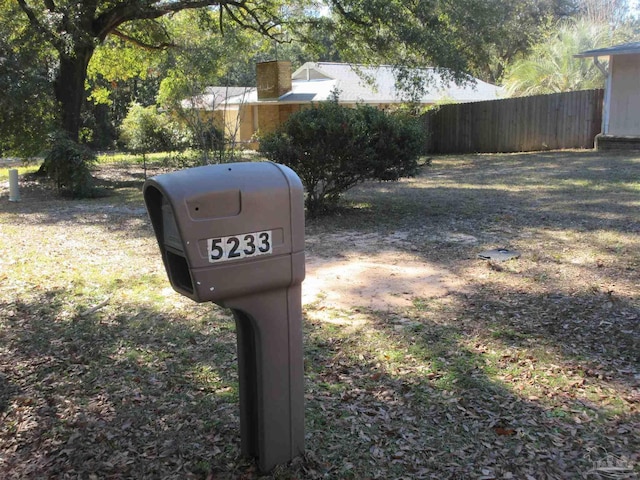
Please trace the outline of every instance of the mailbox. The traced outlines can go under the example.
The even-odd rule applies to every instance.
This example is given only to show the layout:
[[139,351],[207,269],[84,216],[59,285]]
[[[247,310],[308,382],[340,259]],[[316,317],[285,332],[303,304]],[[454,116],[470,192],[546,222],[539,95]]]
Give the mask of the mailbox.
[[304,222],[303,187],[297,175],[288,167],[268,162],[211,165],[160,175],[147,180],[143,188],[144,198],[171,285],[178,292],[198,302],[210,301],[231,309],[236,320],[240,401],[241,441],[243,454],[257,458],[260,470],[266,471],[301,454],[304,449],[304,407],[301,284],[304,278]]

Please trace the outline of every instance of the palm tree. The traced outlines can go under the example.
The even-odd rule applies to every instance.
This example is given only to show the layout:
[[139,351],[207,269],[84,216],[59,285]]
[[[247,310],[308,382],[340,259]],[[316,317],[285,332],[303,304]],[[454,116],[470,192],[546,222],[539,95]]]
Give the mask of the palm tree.
[[527,56],[515,62],[508,67],[505,76],[504,85],[509,96],[519,96],[560,92],[598,88],[603,88],[605,79],[603,75],[593,62],[572,57],[577,53],[587,50],[609,46],[630,41],[633,35],[630,29],[621,26],[614,30],[609,24],[595,22],[585,19],[561,21],[556,31],[544,42],[535,45]]

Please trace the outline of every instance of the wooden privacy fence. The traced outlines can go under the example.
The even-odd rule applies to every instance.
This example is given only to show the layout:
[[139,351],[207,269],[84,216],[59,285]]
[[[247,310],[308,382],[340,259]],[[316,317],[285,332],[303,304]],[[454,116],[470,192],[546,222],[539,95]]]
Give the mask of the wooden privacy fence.
[[601,131],[603,89],[597,89],[562,93],[505,99],[472,103],[444,105],[435,110],[426,113],[423,118],[429,137],[429,151],[433,153],[481,153],[515,152],[573,148],[593,148],[595,136]]

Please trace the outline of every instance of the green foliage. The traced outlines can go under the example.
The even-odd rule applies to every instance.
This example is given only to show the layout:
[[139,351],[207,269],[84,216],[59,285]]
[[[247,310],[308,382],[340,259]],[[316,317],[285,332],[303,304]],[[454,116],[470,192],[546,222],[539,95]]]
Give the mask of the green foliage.
[[14,3],[7,0],[0,0],[0,93],[0,156],[11,155],[30,157],[41,153],[48,133],[54,121],[55,105],[52,100],[53,92],[48,73],[52,62],[49,50],[43,47],[28,29],[28,24],[19,15]]
[[158,112],[155,106],[144,107],[134,103],[131,107],[121,126],[121,138],[129,150],[137,152],[148,152],[171,151],[181,149],[187,146],[187,140],[185,132],[166,114]]
[[[147,105],[157,102],[185,124],[195,142],[207,137],[201,133],[210,129],[198,114],[183,108],[179,101],[203,93],[208,85],[253,85],[255,60],[279,58],[292,60],[295,66],[306,60],[336,60],[412,67],[429,65],[451,69],[459,80],[466,71],[490,80],[499,80],[503,66],[540,39],[541,27],[563,16],[574,14],[580,6],[573,0],[455,0],[379,1],[343,0],[332,2],[273,0],[266,2],[248,2],[175,0],[168,2],[131,2],[127,0],[104,0],[89,2],[26,0],[0,0],[0,87],[5,94],[0,100],[0,150],[7,152],[37,148],[54,122],[71,137],[90,141],[95,148],[109,148],[132,100]],[[86,101],[85,83],[91,100],[101,104],[99,108]],[[581,4],[594,5],[601,0],[585,0]],[[205,153],[208,148],[205,142],[200,147]],[[406,85],[416,86],[410,78]],[[318,14],[321,7],[326,15]]]
[[417,161],[425,145],[423,129],[417,120],[403,113],[390,114],[369,106],[359,105],[355,108],[342,107],[335,101],[329,101],[293,114],[279,130],[261,139],[260,150],[268,159],[291,167],[300,177],[306,189],[306,205],[308,214],[312,216],[334,209],[341,194],[360,182],[371,179],[388,181],[414,175],[418,167]]
[[[211,112],[221,103],[228,92],[213,94],[206,88],[210,86],[230,86],[247,77],[246,72],[255,70],[253,59],[267,48],[269,43],[263,36],[253,31],[241,28],[227,17],[220,24],[220,18],[214,11],[184,11],[173,16],[166,26],[176,47],[167,52],[166,70],[158,90],[157,102],[189,132],[193,147],[200,151],[203,163],[222,161],[236,133],[231,125],[214,124],[211,114],[203,114],[202,109]],[[194,108],[187,99],[197,99],[198,108]],[[238,122],[234,129],[240,128]]]
[[625,27],[613,28],[609,23],[596,23],[587,19],[562,21],[550,36],[544,41],[535,45],[530,54],[509,66],[505,75],[505,86],[510,96],[516,96],[553,93],[586,89],[603,88],[605,77],[595,65],[592,59],[573,58],[579,52],[626,42],[633,39],[632,29]]
[[556,18],[572,0],[445,0],[441,1],[423,0],[408,2],[401,0],[363,2],[359,0],[344,0],[339,2],[333,2],[334,22],[328,26],[337,49],[345,60],[357,63],[378,63],[383,62],[410,67],[423,67],[427,65],[453,70],[458,79],[463,72],[472,73],[485,80],[494,81],[499,79],[502,65],[519,53],[527,50],[532,41],[539,37],[540,24],[546,24],[547,17]]
[[96,162],[96,157],[90,149],[71,140],[63,133],[56,133],[51,135],[51,145],[42,165],[41,169],[55,184],[60,193],[67,194],[77,198],[84,198],[92,196],[94,192],[93,178],[91,174],[91,168]]
[[611,25],[615,28],[633,22],[631,8],[637,9],[637,3],[630,0],[581,0],[576,6],[578,10],[577,18],[581,18],[596,23],[607,23]]
[[148,76],[158,68],[166,56],[166,52],[162,50],[158,51],[152,51],[140,48],[118,37],[109,37],[105,42],[97,47],[88,66],[87,78],[92,84],[91,98],[97,103],[105,103],[110,104],[112,101],[111,97],[113,82],[125,82],[131,79],[146,80]]
[[[226,23],[235,24],[244,29],[252,29],[265,36],[277,35],[280,8],[285,2],[278,0],[266,2],[254,2],[173,0],[169,2],[132,2],[128,0],[104,0],[88,2],[26,0],[15,2],[8,0],[0,0],[11,7],[21,21],[29,26],[30,33],[53,51],[57,61],[49,72],[55,98],[60,108],[58,118],[59,128],[66,132],[71,139],[76,140],[80,137],[82,111],[86,97],[84,88],[87,78],[87,69],[97,47],[110,36],[115,36],[144,49],[160,51],[171,44],[169,35],[160,19],[184,10],[196,9],[202,12],[211,12],[215,9],[220,26]],[[104,88],[95,92],[94,98],[103,101],[109,101]],[[129,68],[115,69],[128,75],[137,62],[128,60]],[[204,56],[200,61],[208,61]]]
[[469,63],[469,71],[475,76],[491,83],[500,83],[506,66],[516,58],[528,52],[532,45],[538,42],[544,37],[549,25],[574,12],[576,7],[574,0],[486,0],[482,2],[461,0],[456,7],[450,7],[456,18],[453,26],[455,36]]

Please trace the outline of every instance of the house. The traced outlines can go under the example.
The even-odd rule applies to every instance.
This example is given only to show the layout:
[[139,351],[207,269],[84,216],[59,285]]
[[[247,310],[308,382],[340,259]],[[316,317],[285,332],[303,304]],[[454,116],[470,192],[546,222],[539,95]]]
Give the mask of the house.
[[[610,47],[584,51],[574,56],[581,58],[593,58],[597,66],[602,70],[606,78],[603,106],[602,132],[596,136],[596,148],[599,149],[640,148],[640,42],[631,42]],[[606,69],[598,60],[602,57],[608,57],[609,61]]]
[[[351,106],[361,103],[383,108],[408,102],[408,95],[399,85],[395,69],[390,66],[367,66],[325,62],[307,62],[292,73],[290,61],[271,61],[257,64],[257,87],[245,88],[236,95],[227,96],[216,104],[208,95],[213,95],[225,87],[213,87],[203,95],[184,101],[203,111],[207,105],[213,105],[213,115],[220,125],[224,125],[226,136],[253,148],[257,147],[256,136],[273,131],[288,119],[291,114],[315,103],[328,100],[337,92],[339,104]],[[416,98],[422,105],[431,105],[442,102],[456,103],[497,99],[503,93],[501,88],[471,77],[463,85],[459,85],[443,76],[434,68],[411,71],[427,79],[428,88]]]

